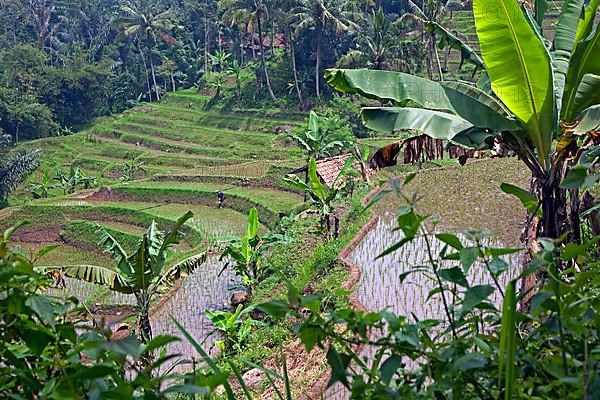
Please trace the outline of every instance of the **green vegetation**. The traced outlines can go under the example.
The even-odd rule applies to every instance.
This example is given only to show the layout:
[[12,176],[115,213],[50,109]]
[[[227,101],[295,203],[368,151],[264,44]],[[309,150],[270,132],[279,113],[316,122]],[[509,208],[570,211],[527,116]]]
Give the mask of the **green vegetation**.
[[590,399],[600,397],[598,272],[600,127],[600,32],[597,0],[539,1],[521,4],[514,0],[437,1],[285,0],[142,0],[114,1],[0,0],[0,393],[1,398],[287,399],[297,398],[424,399]]

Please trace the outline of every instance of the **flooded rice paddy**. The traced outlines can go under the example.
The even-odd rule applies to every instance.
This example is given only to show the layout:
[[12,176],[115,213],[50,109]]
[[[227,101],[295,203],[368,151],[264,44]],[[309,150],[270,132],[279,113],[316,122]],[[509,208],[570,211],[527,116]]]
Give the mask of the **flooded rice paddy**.
[[[223,310],[229,308],[230,286],[238,282],[232,270],[226,269],[220,274],[224,266],[225,261],[219,261],[219,256],[211,256],[206,262],[185,279],[182,285],[162,306],[152,311],[150,319],[154,336],[161,335],[183,336],[171,318],[176,319],[197,342],[202,344],[203,349],[210,353],[217,336],[212,334],[213,328],[205,313],[206,310]],[[105,289],[100,286],[72,279],[65,278],[66,289],[55,288],[49,289],[48,294],[63,298],[74,296],[78,298],[80,302],[95,298],[102,292],[102,303],[107,304],[135,304],[135,298],[131,295],[116,293]],[[191,368],[189,361],[193,358],[200,360],[200,355],[187,340],[169,344],[167,354],[181,354],[179,361],[185,362],[179,368]]]
[[[402,232],[392,230],[398,226],[390,213],[381,217],[378,224],[369,232],[353,252],[350,257],[353,262],[361,268],[361,277],[355,293],[360,302],[369,310],[378,310],[386,308],[397,314],[408,316],[414,315],[418,319],[436,318],[443,319],[443,312],[440,296],[434,296],[427,302],[428,293],[436,287],[433,272],[430,267],[428,272],[418,272],[411,274],[401,283],[400,275],[418,266],[430,266],[425,238],[419,237],[392,253],[378,259],[374,258],[393,244],[402,239]],[[476,264],[470,268],[467,279],[471,285],[495,284],[484,265]],[[517,252],[504,260],[509,264],[509,270],[500,277],[500,286],[506,286],[509,279],[518,276],[519,256]],[[431,240],[431,253],[437,256],[444,244],[436,240]],[[441,268],[455,266],[457,261],[441,261]],[[469,245],[465,239],[465,235],[459,233],[458,236],[465,246]],[[500,299],[498,292],[492,300],[497,305]],[[492,243],[496,247],[501,247],[499,243]]]
[[[403,238],[401,231],[393,231],[397,226],[393,213],[388,212],[381,216],[378,223],[363,239],[348,258],[361,269],[361,278],[355,290],[355,296],[370,312],[386,309],[398,315],[406,316],[411,321],[433,318],[441,320],[446,320],[441,298],[438,294],[427,299],[429,292],[437,287],[431,268],[426,272],[417,272],[410,274],[402,283],[400,276],[416,267],[430,265],[427,245],[424,238],[418,238],[402,247],[396,251],[381,258],[375,259],[379,254]],[[467,276],[470,285],[493,284],[493,280],[484,265],[476,263],[471,267]],[[519,275],[519,253],[503,257],[510,267],[499,279],[500,286],[504,289],[509,280]],[[342,385],[337,384],[327,390],[324,398],[334,400],[349,399],[349,393]],[[431,240],[431,254],[438,255],[444,244],[437,240]],[[374,349],[368,347],[361,353],[361,358],[372,361]],[[498,308],[501,304],[501,295],[496,291],[490,299]],[[440,268],[456,266],[456,262],[441,261]],[[470,245],[463,234],[457,234],[465,246]],[[485,244],[501,247],[500,243],[491,241]],[[373,332],[373,339],[377,339],[381,332]]]

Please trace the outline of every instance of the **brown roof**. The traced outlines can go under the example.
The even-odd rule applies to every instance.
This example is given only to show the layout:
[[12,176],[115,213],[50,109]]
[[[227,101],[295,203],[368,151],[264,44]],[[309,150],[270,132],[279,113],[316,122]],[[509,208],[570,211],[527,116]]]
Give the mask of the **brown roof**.
[[[316,165],[317,175],[322,179],[324,184],[329,188],[332,187],[335,180],[341,171],[345,163],[352,154],[350,152],[336,156],[322,159],[316,161]],[[298,173],[296,172],[306,171],[307,166],[305,166],[292,171],[292,173]],[[358,171],[360,171],[360,165],[356,160],[352,166]],[[373,171],[368,171],[369,175]]]

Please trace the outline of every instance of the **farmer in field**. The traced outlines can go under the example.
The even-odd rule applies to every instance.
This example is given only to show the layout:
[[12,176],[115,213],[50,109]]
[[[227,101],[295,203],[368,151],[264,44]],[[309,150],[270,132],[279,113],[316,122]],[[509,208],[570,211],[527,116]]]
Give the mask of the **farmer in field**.
[[224,195],[222,191],[218,191],[217,193],[218,207],[219,209],[223,208]]

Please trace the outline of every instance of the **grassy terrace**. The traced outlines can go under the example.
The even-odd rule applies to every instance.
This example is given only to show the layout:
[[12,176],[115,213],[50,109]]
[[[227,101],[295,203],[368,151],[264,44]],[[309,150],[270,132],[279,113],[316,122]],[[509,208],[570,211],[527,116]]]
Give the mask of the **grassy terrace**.
[[[305,114],[249,111],[207,111],[204,107],[208,99],[188,90],[170,94],[162,103],[143,104],[116,116],[101,118],[82,132],[65,137],[53,137],[23,144],[24,148],[39,148],[43,150],[40,167],[10,200],[11,208],[0,214],[0,227],[7,227],[25,218],[31,222],[16,239],[27,252],[33,253],[48,244],[61,243],[61,249],[50,253],[38,261],[42,265],[93,263],[110,267],[115,263],[98,245],[97,224],[105,227],[127,247],[131,249],[153,219],[166,230],[184,213],[191,210],[195,215],[184,227],[185,239],[170,262],[200,251],[219,237],[243,233],[249,208],[257,207],[264,225],[274,225],[279,219],[279,212],[287,212],[302,203],[302,196],[285,188],[280,182],[284,169],[296,167],[305,162],[300,149],[275,133],[277,126],[299,126],[304,124]],[[112,187],[98,192],[65,196],[61,189],[52,189],[50,198],[32,201],[28,188],[30,183],[41,181],[46,170],[51,178],[57,170],[67,171],[72,164],[78,166],[85,175],[95,177],[98,185]],[[121,181],[124,165],[135,157],[145,170],[134,177],[143,180],[125,183]],[[216,209],[216,190],[225,192],[225,209]]]

